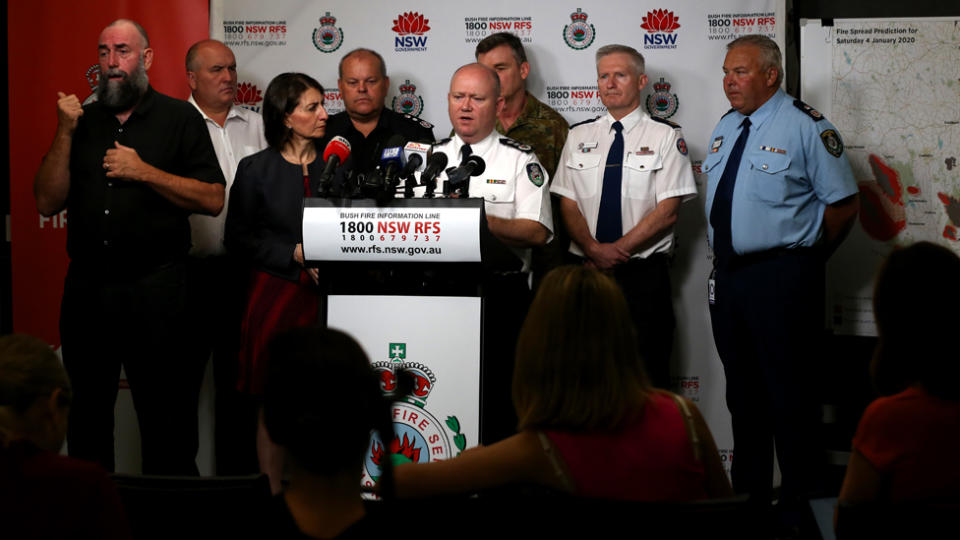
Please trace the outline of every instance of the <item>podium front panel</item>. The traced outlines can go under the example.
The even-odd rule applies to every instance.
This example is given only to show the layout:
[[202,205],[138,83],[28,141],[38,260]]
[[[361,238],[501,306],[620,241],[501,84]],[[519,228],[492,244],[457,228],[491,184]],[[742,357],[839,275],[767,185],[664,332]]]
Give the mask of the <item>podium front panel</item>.
[[406,399],[394,402],[392,410],[396,439],[385,447],[377,438],[370,441],[363,465],[363,483],[371,486],[380,475],[380,464],[387,455],[387,447],[400,456],[400,461],[427,462],[448,459],[477,444],[479,437],[481,299],[477,297],[425,297],[403,296],[330,295],[327,306],[327,325],[350,334],[360,343],[380,376],[381,390],[392,391],[397,383],[396,373],[413,378],[413,391]]

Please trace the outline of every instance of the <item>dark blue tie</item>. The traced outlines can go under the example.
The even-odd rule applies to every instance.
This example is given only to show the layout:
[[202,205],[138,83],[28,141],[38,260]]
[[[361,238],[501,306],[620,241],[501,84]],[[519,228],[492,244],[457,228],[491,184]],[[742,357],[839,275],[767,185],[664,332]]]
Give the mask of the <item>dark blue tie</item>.
[[619,239],[622,234],[621,194],[624,141],[622,134],[623,125],[617,120],[612,126],[616,133],[609,150],[604,171],[601,198],[597,221],[596,234],[597,242],[608,243]]
[[732,208],[732,201],[736,178],[746,141],[749,135],[750,120],[748,116],[741,124],[742,130],[732,149],[717,187],[711,208],[710,223],[713,228],[713,251],[721,266],[727,263],[733,254],[731,226]]

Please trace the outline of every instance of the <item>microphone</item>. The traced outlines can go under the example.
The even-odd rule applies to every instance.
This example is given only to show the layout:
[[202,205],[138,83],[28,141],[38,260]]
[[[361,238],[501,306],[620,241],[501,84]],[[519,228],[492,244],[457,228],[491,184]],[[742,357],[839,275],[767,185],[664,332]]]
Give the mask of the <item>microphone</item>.
[[404,198],[410,198],[414,197],[414,190],[417,185],[416,172],[423,172],[427,156],[431,149],[431,145],[418,142],[412,141],[406,144],[403,150],[406,160],[406,164],[398,175],[399,179],[404,180]]
[[349,157],[351,150],[351,146],[348,140],[341,136],[334,136],[328,143],[324,150],[323,157],[325,165],[320,177],[319,184],[319,196],[324,197],[329,195],[331,184],[337,168],[342,163]]
[[380,168],[383,172],[383,177],[386,188],[395,188],[397,183],[397,174],[404,166],[406,162],[406,155],[404,151],[405,142],[403,137],[399,135],[393,135],[387,142],[381,155]]
[[406,160],[406,164],[398,175],[401,178],[407,178],[412,177],[413,173],[418,172],[423,172],[429,150],[430,152],[431,145],[417,142],[409,142],[404,146],[403,151]]
[[[444,191],[445,195],[451,195],[455,190],[458,197],[468,197],[469,179],[473,176],[477,176],[483,173],[485,169],[485,163],[483,159],[476,155],[470,155],[464,159],[458,167],[448,170],[447,173],[448,180],[444,187]],[[459,184],[465,184],[461,188]]]
[[420,177],[420,185],[426,186],[426,190],[424,196],[426,198],[433,198],[436,187],[436,178],[446,167],[448,163],[448,157],[444,152],[433,153],[431,149],[428,153],[427,160],[425,168]]

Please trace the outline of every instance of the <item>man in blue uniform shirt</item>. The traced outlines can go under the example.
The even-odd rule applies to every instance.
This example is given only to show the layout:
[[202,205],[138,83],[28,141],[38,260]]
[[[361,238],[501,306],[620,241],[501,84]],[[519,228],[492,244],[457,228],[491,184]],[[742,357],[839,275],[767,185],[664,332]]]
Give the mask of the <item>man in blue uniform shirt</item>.
[[703,169],[708,176],[706,207],[715,268],[708,289],[714,338],[727,378],[726,400],[732,417],[735,459],[732,471],[734,489],[768,502],[772,496],[774,442],[782,476],[781,509],[789,513],[804,494],[818,489],[823,453],[818,438],[820,411],[813,366],[824,329],[824,262],[850,230],[858,210],[857,188],[837,130],[818,112],[779,89],[783,77],[779,47],[769,37],[751,34],[730,42],[724,64],[723,87],[732,108],[718,123],[708,143]]

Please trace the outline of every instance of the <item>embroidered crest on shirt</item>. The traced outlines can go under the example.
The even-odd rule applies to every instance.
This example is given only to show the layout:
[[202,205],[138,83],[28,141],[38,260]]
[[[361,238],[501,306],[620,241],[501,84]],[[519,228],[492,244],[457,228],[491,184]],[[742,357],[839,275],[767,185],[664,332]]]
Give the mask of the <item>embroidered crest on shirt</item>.
[[723,142],[723,136],[719,136],[714,139],[714,140],[711,146],[711,148],[710,153],[714,153],[718,152]]
[[526,167],[528,177],[533,184],[538,187],[542,186],[544,182],[545,178],[544,172],[538,163],[529,163]]
[[827,151],[832,155],[839,158],[842,155],[844,147],[839,135],[832,129],[824,130],[820,135],[821,139]]

